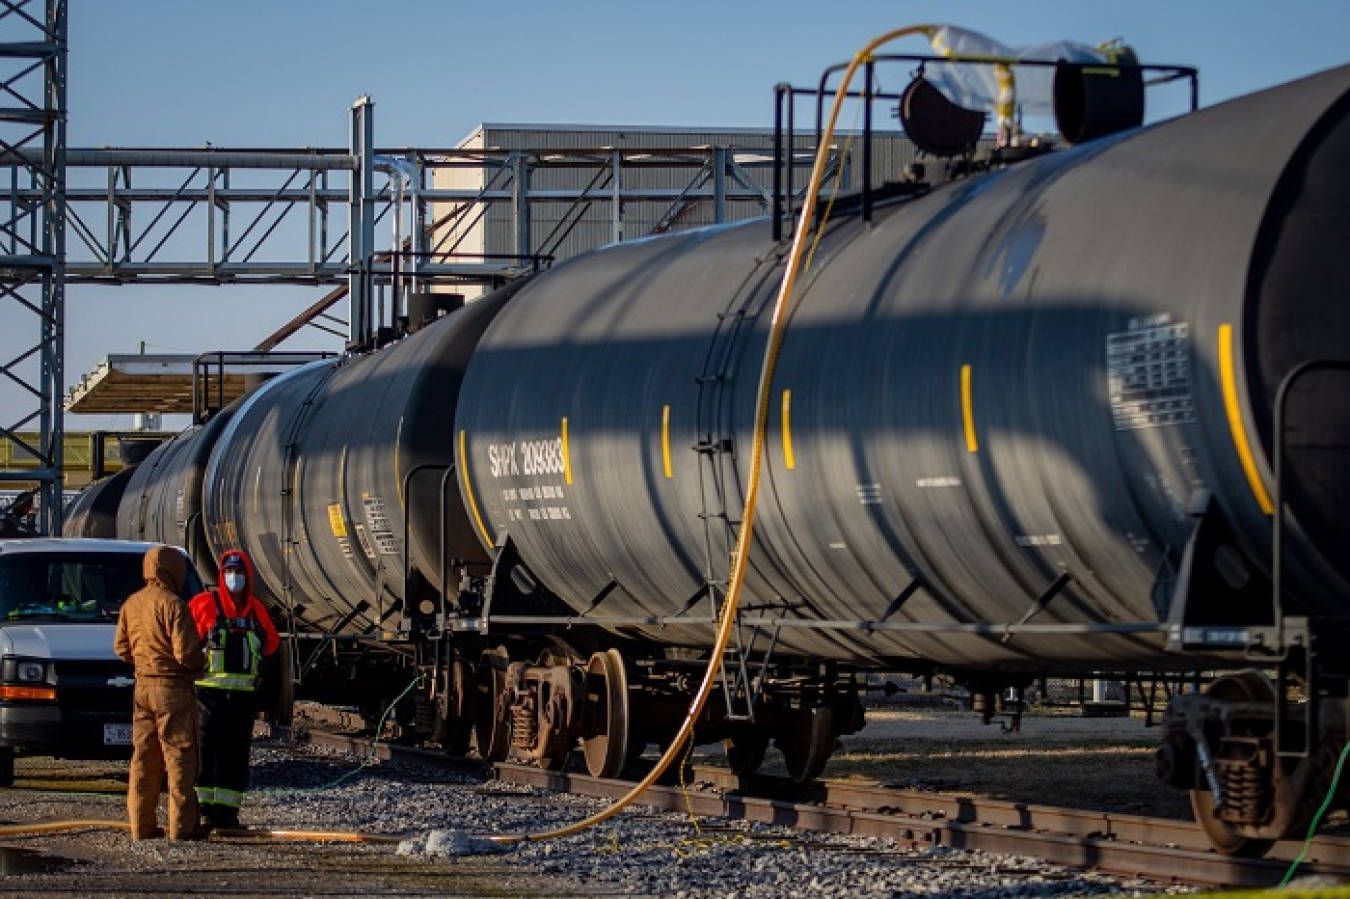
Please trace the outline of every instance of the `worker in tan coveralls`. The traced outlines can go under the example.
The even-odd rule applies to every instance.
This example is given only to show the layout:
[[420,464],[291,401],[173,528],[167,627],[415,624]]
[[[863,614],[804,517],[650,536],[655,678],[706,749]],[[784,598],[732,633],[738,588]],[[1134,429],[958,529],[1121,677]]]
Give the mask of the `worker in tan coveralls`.
[[205,834],[199,826],[199,810],[194,788],[199,768],[199,713],[193,682],[206,671],[207,658],[186,602],[180,596],[186,577],[186,559],[181,552],[163,545],[149,549],[142,564],[147,586],[130,596],[120,610],[114,647],[119,657],[134,665],[133,752],[129,775],[128,808],[132,839],[141,840],[164,836],[157,820],[157,806],[166,771],[169,795],[168,834],[175,840],[201,839]]

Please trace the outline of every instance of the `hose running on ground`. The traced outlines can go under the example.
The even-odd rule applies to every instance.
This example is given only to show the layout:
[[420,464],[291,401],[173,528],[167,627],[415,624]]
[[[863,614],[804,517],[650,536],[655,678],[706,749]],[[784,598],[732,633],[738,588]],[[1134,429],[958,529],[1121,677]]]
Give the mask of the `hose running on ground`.
[[[325,842],[356,842],[398,844],[408,839],[408,835],[387,835],[348,831],[295,830],[281,829],[242,829],[218,829],[212,832],[225,838],[258,837]],[[121,820],[99,819],[77,819],[75,820],[35,822],[27,824],[0,826],[0,838],[38,835],[93,828],[130,830],[129,822]]]
[[[836,126],[852,80],[859,67],[868,61],[880,46],[903,37],[931,33],[934,26],[922,25],[892,31],[870,41],[851,61],[837,89],[828,121],[823,130],[780,288],[774,304],[769,338],[759,378],[750,472],[733,565],[716,638],[705,675],[678,732],[650,772],[624,796],[603,811],[568,826],[534,833],[489,835],[487,839],[498,844],[548,840],[570,836],[604,822],[626,808],[659,779],[680,754],[709,698],[735,626],[736,614],[750,552],[770,403],[772,380],[787,321],[786,310],[798,276]],[[372,842],[399,842],[404,839],[354,833],[273,830],[246,832],[252,835],[299,839],[348,839]],[[52,822],[15,828],[0,828],[0,837],[14,833],[47,832],[83,826],[130,827],[125,822],[87,821],[83,822]]]

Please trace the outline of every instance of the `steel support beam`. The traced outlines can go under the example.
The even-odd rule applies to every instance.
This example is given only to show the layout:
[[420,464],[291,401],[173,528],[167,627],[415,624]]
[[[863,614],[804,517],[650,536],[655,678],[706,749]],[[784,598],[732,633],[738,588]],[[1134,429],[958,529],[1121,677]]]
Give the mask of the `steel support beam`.
[[511,163],[512,171],[512,195],[515,223],[514,253],[521,256],[529,255],[532,251],[532,233],[530,213],[531,166],[528,154],[521,152],[512,153]]
[[370,278],[374,246],[374,104],[369,96],[362,96],[352,105],[350,151],[355,164],[350,190],[349,219],[349,251],[348,274],[349,322],[348,347],[352,349],[369,349],[374,343],[373,306],[373,286]]
[[[67,20],[67,0],[46,0],[41,20],[23,8],[29,4],[4,3],[0,10],[0,31],[14,39],[0,45],[0,80],[7,100],[18,105],[0,107],[0,154],[22,153],[28,160],[11,171],[9,202],[0,202],[0,314],[4,323],[0,346],[0,372],[7,420],[0,421],[0,441],[10,444],[11,454],[35,461],[34,467],[0,469],[0,486],[17,482],[35,483],[38,496],[36,527],[43,534],[59,534],[62,522],[63,415],[60,403],[64,389],[64,259]],[[29,192],[26,202],[13,199],[22,188]]]

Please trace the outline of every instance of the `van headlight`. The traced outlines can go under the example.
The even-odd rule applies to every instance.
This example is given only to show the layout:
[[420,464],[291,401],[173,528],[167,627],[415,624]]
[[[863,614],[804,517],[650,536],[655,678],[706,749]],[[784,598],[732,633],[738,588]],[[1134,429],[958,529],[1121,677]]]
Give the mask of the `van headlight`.
[[38,683],[46,680],[46,664],[40,661],[28,660],[16,660],[15,671],[17,681],[24,683]]
[[47,682],[51,670],[48,661],[8,656],[0,660],[0,700],[52,702],[56,700],[56,688]]

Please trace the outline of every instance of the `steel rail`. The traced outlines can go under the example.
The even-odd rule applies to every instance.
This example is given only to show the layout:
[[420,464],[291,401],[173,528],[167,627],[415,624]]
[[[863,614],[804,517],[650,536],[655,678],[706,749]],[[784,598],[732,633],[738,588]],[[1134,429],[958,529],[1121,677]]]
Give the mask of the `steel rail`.
[[[1267,887],[1280,883],[1301,846],[1293,841],[1282,842],[1264,859],[1231,858],[1212,852],[1199,828],[1191,822],[899,790],[878,786],[831,782],[797,785],[784,779],[764,776],[739,777],[724,769],[701,766],[687,769],[686,784],[663,782],[648,788],[638,806],[782,826],[805,831],[886,838],[912,846],[940,846],[1038,858],[1054,864],[1144,878],[1155,882],[1234,887]],[[436,751],[373,742],[370,738],[328,733],[318,730],[271,727],[266,733],[281,740],[294,740],[383,759],[407,759],[462,773],[474,773],[512,783],[604,800],[619,798],[632,789],[630,781],[596,778],[580,773],[548,771],[529,765],[453,758]],[[1350,881],[1350,838],[1317,837],[1298,874]]]

